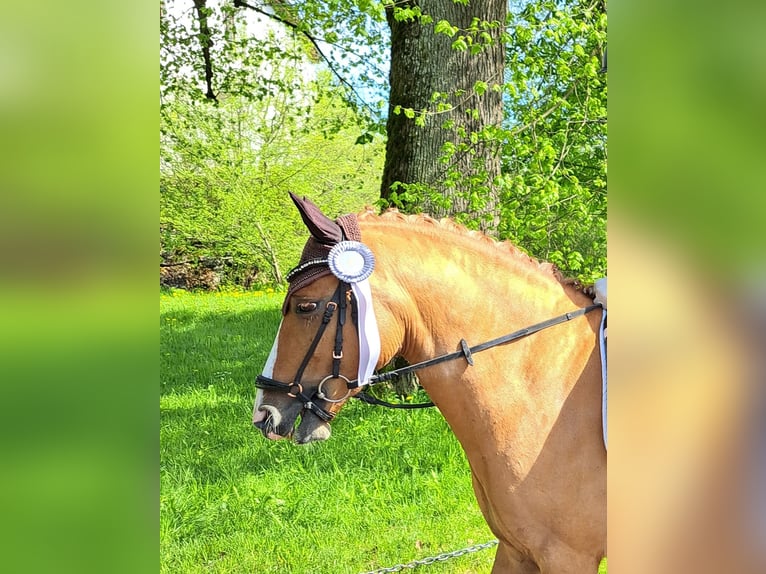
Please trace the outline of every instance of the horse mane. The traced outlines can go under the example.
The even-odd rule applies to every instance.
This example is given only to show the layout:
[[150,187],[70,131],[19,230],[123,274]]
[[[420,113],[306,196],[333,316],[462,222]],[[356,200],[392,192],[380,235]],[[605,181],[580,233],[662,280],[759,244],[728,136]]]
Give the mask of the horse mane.
[[501,250],[507,253],[516,261],[528,266],[533,266],[545,273],[552,275],[563,286],[570,287],[592,298],[596,295],[592,284],[585,284],[575,278],[566,277],[555,264],[538,260],[532,257],[509,241],[498,241],[477,230],[471,230],[449,218],[437,219],[425,214],[404,214],[395,208],[389,208],[380,214],[376,214],[373,208],[368,206],[365,210],[357,215],[359,220],[373,222],[378,221],[417,226],[425,229],[429,228],[439,233],[445,231],[470,238],[490,250]]

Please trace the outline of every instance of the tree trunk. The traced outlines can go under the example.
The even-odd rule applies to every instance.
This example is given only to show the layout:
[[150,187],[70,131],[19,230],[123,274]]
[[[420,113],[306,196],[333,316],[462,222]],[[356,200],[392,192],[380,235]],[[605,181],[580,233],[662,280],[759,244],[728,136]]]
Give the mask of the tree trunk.
[[[497,226],[497,188],[494,180],[500,175],[499,142],[486,138],[494,126],[500,127],[503,117],[502,94],[492,86],[503,84],[505,50],[500,38],[506,22],[507,0],[475,0],[464,6],[449,0],[414,0],[409,7],[419,6],[423,13],[432,17],[433,23],[423,24],[418,21],[396,21],[394,8],[387,8],[387,18],[391,31],[391,57],[389,110],[387,127],[388,139],[381,193],[382,198],[391,199],[393,183],[419,184],[409,188],[420,193],[423,209],[435,217],[467,214],[468,219],[478,220],[481,229],[492,234]],[[414,109],[417,118],[423,109],[428,109],[424,127],[402,113],[393,113],[397,107]],[[459,28],[452,37],[434,32],[435,27],[442,19]],[[431,97],[436,93],[448,94],[441,101],[452,105],[451,111],[439,112]],[[486,90],[481,94],[473,89],[478,81],[486,83]],[[462,37],[466,47],[463,51],[452,47]],[[482,51],[471,54],[471,45],[483,44]],[[478,29],[470,33],[473,18],[478,18]],[[445,150],[455,149],[455,153],[444,162]],[[487,21],[498,25],[483,30],[481,23]],[[480,37],[481,32],[488,33],[492,43],[487,43],[487,36]]]

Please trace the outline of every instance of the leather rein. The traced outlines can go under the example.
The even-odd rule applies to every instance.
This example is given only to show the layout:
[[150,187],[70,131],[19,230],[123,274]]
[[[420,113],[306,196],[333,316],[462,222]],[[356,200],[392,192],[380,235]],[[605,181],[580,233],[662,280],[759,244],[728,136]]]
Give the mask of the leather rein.
[[[255,386],[260,389],[284,392],[289,396],[303,403],[304,409],[313,413],[325,422],[329,422],[334,418],[336,413],[329,410],[331,404],[341,403],[349,397],[351,391],[361,385],[357,379],[352,381],[340,374],[340,365],[343,354],[343,328],[346,322],[348,305],[350,302],[353,324],[357,327],[355,298],[349,284],[339,280],[339,284],[331,299],[326,304],[320,325],[291,383],[286,383],[261,375],[257,376]],[[460,350],[442,355],[422,362],[374,375],[367,382],[370,386],[390,380],[398,376],[459,358],[464,358],[470,367],[474,364],[473,354],[515,341],[561,323],[566,322],[602,307],[600,304],[593,304],[544,321],[474,346],[469,346],[465,339],[459,340]],[[306,394],[301,382],[305,370],[337,310],[337,321],[331,374],[321,380],[316,390],[310,395]],[[393,404],[361,392],[353,397],[369,404],[405,409],[424,408],[434,406],[433,402],[416,404]],[[348,392],[340,399],[331,399],[322,390],[325,383],[334,379],[344,379]]]

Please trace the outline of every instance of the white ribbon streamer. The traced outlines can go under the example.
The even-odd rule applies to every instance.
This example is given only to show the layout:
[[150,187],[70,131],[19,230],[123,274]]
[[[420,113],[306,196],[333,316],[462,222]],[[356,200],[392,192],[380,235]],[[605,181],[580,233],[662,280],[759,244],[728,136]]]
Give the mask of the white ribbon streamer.
[[358,315],[359,355],[358,380],[359,386],[367,385],[377,365],[381,348],[380,337],[372,302],[372,296],[369,281],[367,279],[350,285],[357,300]]
[[605,326],[607,315],[607,277],[597,280],[594,284],[595,295],[594,302],[602,306],[603,312],[599,330],[599,344],[601,359],[602,381],[602,417],[603,435],[605,447],[607,446],[607,345],[606,341],[607,335]]

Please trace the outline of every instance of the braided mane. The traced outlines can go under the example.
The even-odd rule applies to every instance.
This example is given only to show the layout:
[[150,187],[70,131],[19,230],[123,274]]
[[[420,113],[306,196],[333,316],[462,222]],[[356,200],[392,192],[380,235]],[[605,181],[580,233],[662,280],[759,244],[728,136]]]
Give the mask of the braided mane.
[[383,222],[416,226],[427,229],[429,228],[436,233],[448,232],[470,238],[483,245],[488,249],[498,249],[504,251],[522,264],[534,266],[542,271],[550,274],[560,283],[565,286],[569,286],[589,296],[594,297],[593,284],[582,284],[578,279],[565,277],[555,264],[533,258],[509,241],[498,241],[479,231],[469,229],[449,218],[436,219],[426,214],[403,214],[394,208],[390,208],[380,214],[376,214],[372,207],[366,207],[364,211],[356,215],[360,221]]

